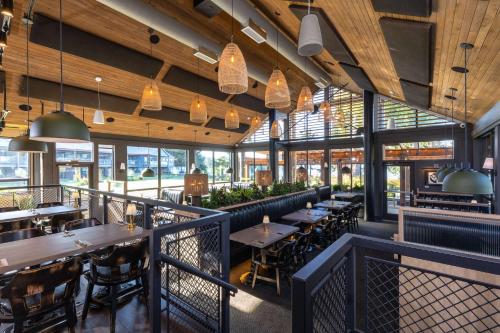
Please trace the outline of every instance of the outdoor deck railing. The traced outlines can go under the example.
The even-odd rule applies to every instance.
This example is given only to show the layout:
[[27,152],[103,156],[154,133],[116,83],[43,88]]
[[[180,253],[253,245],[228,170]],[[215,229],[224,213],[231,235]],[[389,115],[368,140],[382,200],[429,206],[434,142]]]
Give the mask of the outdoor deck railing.
[[408,243],[402,243],[349,234],[345,234],[292,277],[292,307],[293,333],[312,332],[349,332],[355,330],[369,332],[495,332],[500,328],[500,259],[481,255]]
[[[222,212],[184,205],[180,205],[162,200],[148,199],[78,187],[57,185],[13,187],[0,189],[0,207],[20,206],[21,209],[34,209],[40,203],[60,202],[66,205],[77,205],[84,209],[84,217],[95,217],[105,224],[112,223],[127,224],[127,204],[135,203],[137,212],[134,218],[135,224],[149,231],[150,270],[149,275],[149,315],[151,332],[169,332],[180,328],[186,332],[229,332],[229,297],[238,291],[229,282],[229,214]],[[167,316],[161,317],[164,310]]]

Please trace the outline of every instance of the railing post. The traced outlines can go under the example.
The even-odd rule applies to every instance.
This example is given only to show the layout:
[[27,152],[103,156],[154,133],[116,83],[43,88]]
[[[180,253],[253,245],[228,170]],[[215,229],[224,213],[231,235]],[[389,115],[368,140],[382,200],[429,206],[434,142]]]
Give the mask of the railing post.
[[[229,250],[230,250],[229,243],[229,214],[225,214],[221,219],[220,224],[220,229],[221,251],[222,256],[221,265],[222,274],[221,279],[226,282],[229,282],[230,259]],[[230,293],[224,288],[220,288],[222,289],[221,312],[221,332],[230,332]]]
[[146,229],[153,229],[152,227],[151,214],[151,210],[152,206],[146,203],[143,206],[143,227]]
[[63,204],[64,204],[63,199],[64,201],[64,197],[63,193],[64,193],[63,187],[61,184],[58,188],[59,199],[60,199],[59,201]]
[[82,207],[82,193],[80,189],[78,189],[78,197],[77,201],[78,203],[78,207]]
[[356,253],[356,248],[354,245],[350,250],[347,256],[348,261],[347,262],[347,285],[346,300],[347,304],[346,309],[346,327],[348,331],[354,331],[356,328],[356,277],[356,262],[357,258]]
[[[159,257],[161,245],[160,231],[158,230],[152,230],[149,240],[150,260],[151,258],[148,283],[149,281],[149,311],[150,333],[161,333],[161,262]],[[167,302],[167,308],[169,305]],[[168,332],[168,327],[166,331]]]
[[103,222],[104,224],[108,224],[108,197],[107,195],[103,195]]

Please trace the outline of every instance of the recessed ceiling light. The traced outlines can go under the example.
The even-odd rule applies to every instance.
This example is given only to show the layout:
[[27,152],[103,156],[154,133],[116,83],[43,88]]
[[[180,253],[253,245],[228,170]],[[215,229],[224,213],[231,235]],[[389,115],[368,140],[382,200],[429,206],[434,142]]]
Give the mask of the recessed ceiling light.
[[267,37],[267,35],[266,31],[259,26],[251,19],[249,19],[248,24],[240,30],[258,44],[260,44],[266,41]]
[[95,79],[96,82],[102,82],[102,77],[98,76],[96,76]]
[[19,109],[23,111],[31,111],[32,109],[32,107],[30,105],[26,104],[21,104],[20,106],[19,104]]
[[205,135],[208,135],[206,136],[210,135],[210,132],[205,132]]
[[174,129],[174,127],[172,126],[170,126],[166,128],[168,129],[166,130],[170,131]]
[[111,123],[115,121],[116,120],[112,117],[108,117],[107,119],[106,117],[106,122],[107,122]]
[[215,52],[213,52],[203,47],[199,47],[198,50],[193,51],[193,55],[198,58],[211,64],[214,64],[218,62],[218,58]]

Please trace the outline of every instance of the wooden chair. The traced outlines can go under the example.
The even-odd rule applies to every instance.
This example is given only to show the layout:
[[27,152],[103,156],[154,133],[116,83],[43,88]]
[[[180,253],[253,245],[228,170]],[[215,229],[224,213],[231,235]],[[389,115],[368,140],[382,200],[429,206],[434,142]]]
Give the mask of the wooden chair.
[[0,233],[0,244],[10,242],[37,237],[46,235],[45,232],[39,229],[35,228],[31,228],[27,229],[24,229],[16,230],[5,232]]
[[[91,302],[93,302],[92,297],[93,290],[95,285],[109,287],[110,291],[109,302],[104,304],[110,307],[110,332],[115,332],[116,310],[119,298],[129,297],[143,292],[147,305],[147,271],[149,263],[148,244],[148,239],[144,239],[140,241],[126,246],[116,247],[109,256],[101,257],[91,255],[90,269],[86,276],[88,283],[88,287],[81,319],[85,320]],[[125,290],[123,293],[118,293],[118,286],[135,280],[136,284],[134,288]],[[137,283],[140,279],[141,283]]]
[[[6,286],[0,289],[0,298],[7,301],[0,304],[0,323],[14,323],[14,332],[39,332],[43,329],[54,325],[64,319],[72,331],[77,321],[74,298],[75,287],[82,270],[82,266],[79,258],[73,258],[64,262],[60,262],[34,269],[19,272]],[[46,315],[53,313],[61,308],[65,309],[65,316],[56,318],[50,317],[46,320],[40,320]],[[28,324],[34,325],[25,329],[25,322],[31,319],[35,319]]]
[[96,218],[90,218],[88,219],[82,219],[66,222],[64,225],[64,231],[69,230],[67,231],[82,229],[97,226],[103,224]]

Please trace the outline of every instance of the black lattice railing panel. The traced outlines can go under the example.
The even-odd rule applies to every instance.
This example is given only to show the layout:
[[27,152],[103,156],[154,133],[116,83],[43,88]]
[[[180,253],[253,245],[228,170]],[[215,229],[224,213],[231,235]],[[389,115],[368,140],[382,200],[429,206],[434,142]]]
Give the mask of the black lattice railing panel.
[[[221,298],[220,289],[217,285],[172,266],[166,264],[162,270],[162,287],[168,291],[171,306],[189,312],[191,316],[209,332],[220,330],[220,302]],[[173,234],[162,236],[161,247],[162,252],[201,271],[216,277],[221,278],[221,258],[220,227],[218,223],[186,230]],[[183,319],[173,311],[168,313],[176,322]]]
[[55,186],[53,187],[45,187],[21,188],[13,190],[0,190],[0,207],[18,207],[22,210],[27,209],[32,209],[37,208],[37,206],[43,203],[60,202],[60,187]]
[[156,227],[167,224],[176,223],[185,223],[193,220],[196,216],[190,216],[183,214],[181,214],[172,209],[161,207],[156,207],[151,210],[151,220],[154,227]]
[[336,332],[346,332],[347,290],[347,261],[345,256],[320,283],[314,290],[311,295],[313,311],[313,332],[323,333]]
[[421,269],[379,259],[365,257],[366,305],[366,332],[431,332],[435,333],[448,332],[500,332],[500,287]]

